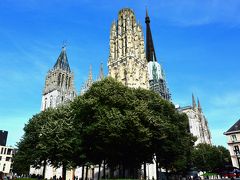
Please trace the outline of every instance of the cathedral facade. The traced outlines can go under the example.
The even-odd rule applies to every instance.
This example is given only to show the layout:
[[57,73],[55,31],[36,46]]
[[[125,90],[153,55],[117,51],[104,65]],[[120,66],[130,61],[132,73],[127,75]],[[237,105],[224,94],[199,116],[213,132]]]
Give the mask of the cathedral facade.
[[188,116],[189,122],[189,129],[190,131],[197,139],[195,143],[195,145],[200,144],[200,143],[211,144],[211,134],[209,129],[207,120],[202,110],[199,99],[198,101],[198,105],[196,105],[194,95],[192,95],[192,106],[188,106],[180,108],[179,107],[179,111],[184,113]]

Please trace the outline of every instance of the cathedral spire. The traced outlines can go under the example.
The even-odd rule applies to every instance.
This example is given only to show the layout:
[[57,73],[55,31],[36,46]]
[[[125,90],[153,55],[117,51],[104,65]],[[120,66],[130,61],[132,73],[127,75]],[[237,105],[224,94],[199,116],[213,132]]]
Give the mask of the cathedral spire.
[[202,112],[202,110],[199,99],[198,100],[198,108],[199,112]]
[[66,52],[66,48],[67,47],[63,46],[60,54],[57,60],[57,61],[54,66],[53,69],[60,69],[68,71],[66,72],[71,72],[70,67],[69,65],[67,56]]
[[103,63],[101,63],[100,68],[99,75],[98,79],[101,80],[104,78],[103,65]]
[[192,106],[194,110],[196,108],[196,104],[195,99],[193,93],[192,96]]
[[150,23],[150,17],[149,19],[147,8],[146,11],[146,15],[145,19],[146,27],[146,57],[148,62],[153,61],[154,58],[155,60],[156,62],[157,60],[156,55],[155,53],[153,41],[151,32]]

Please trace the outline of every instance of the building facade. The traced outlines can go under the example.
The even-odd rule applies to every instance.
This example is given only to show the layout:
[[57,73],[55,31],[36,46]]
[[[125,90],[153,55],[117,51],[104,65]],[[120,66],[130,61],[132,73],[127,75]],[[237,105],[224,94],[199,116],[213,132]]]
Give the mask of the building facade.
[[234,166],[240,168],[240,118],[235,124],[223,134],[227,136],[227,141],[228,147],[230,154],[233,167]]
[[108,75],[123,83],[125,85],[129,87],[137,88],[139,87],[147,89],[149,88],[148,75],[147,62],[144,47],[144,37],[142,27],[139,23],[136,22],[136,18],[134,13],[131,9],[125,8],[120,10],[118,14],[118,18],[117,22],[113,22],[111,27],[110,38],[110,50],[108,62]]
[[207,120],[202,110],[199,99],[198,101],[198,105],[196,105],[195,99],[193,95],[192,96],[192,106],[188,106],[180,108],[179,107],[179,111],[184,113],[188,116],[189,122],[189,126],[190,132],[197,138],[197,142],[196,140],[195,145],[202,143],[211,144],[211,136]]
[[15,151],[13,147],[5,146],[1,146],[0,144],[0,175],[2,174],[4,176],[11,176],[12,170],[12,157],[14,153],[14,151]]

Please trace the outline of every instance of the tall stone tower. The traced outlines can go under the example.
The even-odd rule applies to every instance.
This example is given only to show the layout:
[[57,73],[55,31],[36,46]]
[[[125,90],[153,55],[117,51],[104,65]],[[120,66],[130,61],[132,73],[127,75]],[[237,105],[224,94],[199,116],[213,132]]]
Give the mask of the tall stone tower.
[[150,89],[151,89],[156,92],[163,98],[167,100],[170,100],[171,98],[169,91],[169,90],[167,87],[166,81],[163,69],[162,67],[157,61],[156,55],[153,42],[150,25],[150,19],[148,15],[148,13],[146,10],[145,24],[146,22],[146,55],[148,63],[148,67],[149,79]]
[[41,109],[42,111],[49,107],[53,107],[53,108],[60,104],[73,99],[75,96],[76,98],[76,92],[74,86],[74,75],[72,71],[70,69],[66,52],[66,48],[64,47],[63,47],[61,52],[53,68],[54,69],[49,70],[49,71],[46,77],[44,90],[43,91],[42,102]]
[[147,61],[145,56],[144,45],[144,38],[142,28],[140,24],[136,22],[135,14],[131,9],[125,8],[120,10],[118,14],[118,18],[117,22],[113,22],[111,27],[110,38],[110,51],[109,55],[108,64],[109,76],[110,76],[121,82],[125,85],[130,87],[137,88],[139,87],[147,89],[149,86],[148,78]]

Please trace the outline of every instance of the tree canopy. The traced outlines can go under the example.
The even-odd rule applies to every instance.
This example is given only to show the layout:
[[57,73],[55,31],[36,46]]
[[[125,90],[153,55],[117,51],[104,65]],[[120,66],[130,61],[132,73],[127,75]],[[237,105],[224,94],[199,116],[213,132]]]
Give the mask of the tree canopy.
[[[27,164],[36,165],[40,165],[45,160],[54,167],[64,166],[63,167],[69,168],[91,164],[107,164],[111,170],[119,169],[119,177],[125,177],[125,169],[129,169],[127,177],[137,177],[136,170],[140,168],[143,163],[151,163],[154,159],[157,163],[157,168],[161,167],[176,172],[182,172],[186,170],[189,157],[189,152],[193,148],[194,139],[189,131],[187,115],[177,112],[173,104],[163,99],[157,94],[149,90],[129,88],[111,78],[107,78],[94,84],[84,95],[76,97],[73,101],[66,104],[55,109],[49,109],[38,114],[32,118],[24,128],[25,133],[22,139],[18,145],[19,150],[16,156],[15,160],[22,154],[29,155]],[[21,148],[24,144],[25,148]]]
[[198,144],[194,149],[192,153],[192,158],[193,166],[197,168],[197,170],[201,171],[214,172],[219,169],[224,168],[224,166],[231,164],[231,159],[229,151],[224,147],[222,146],[217,146],[206,144]]

